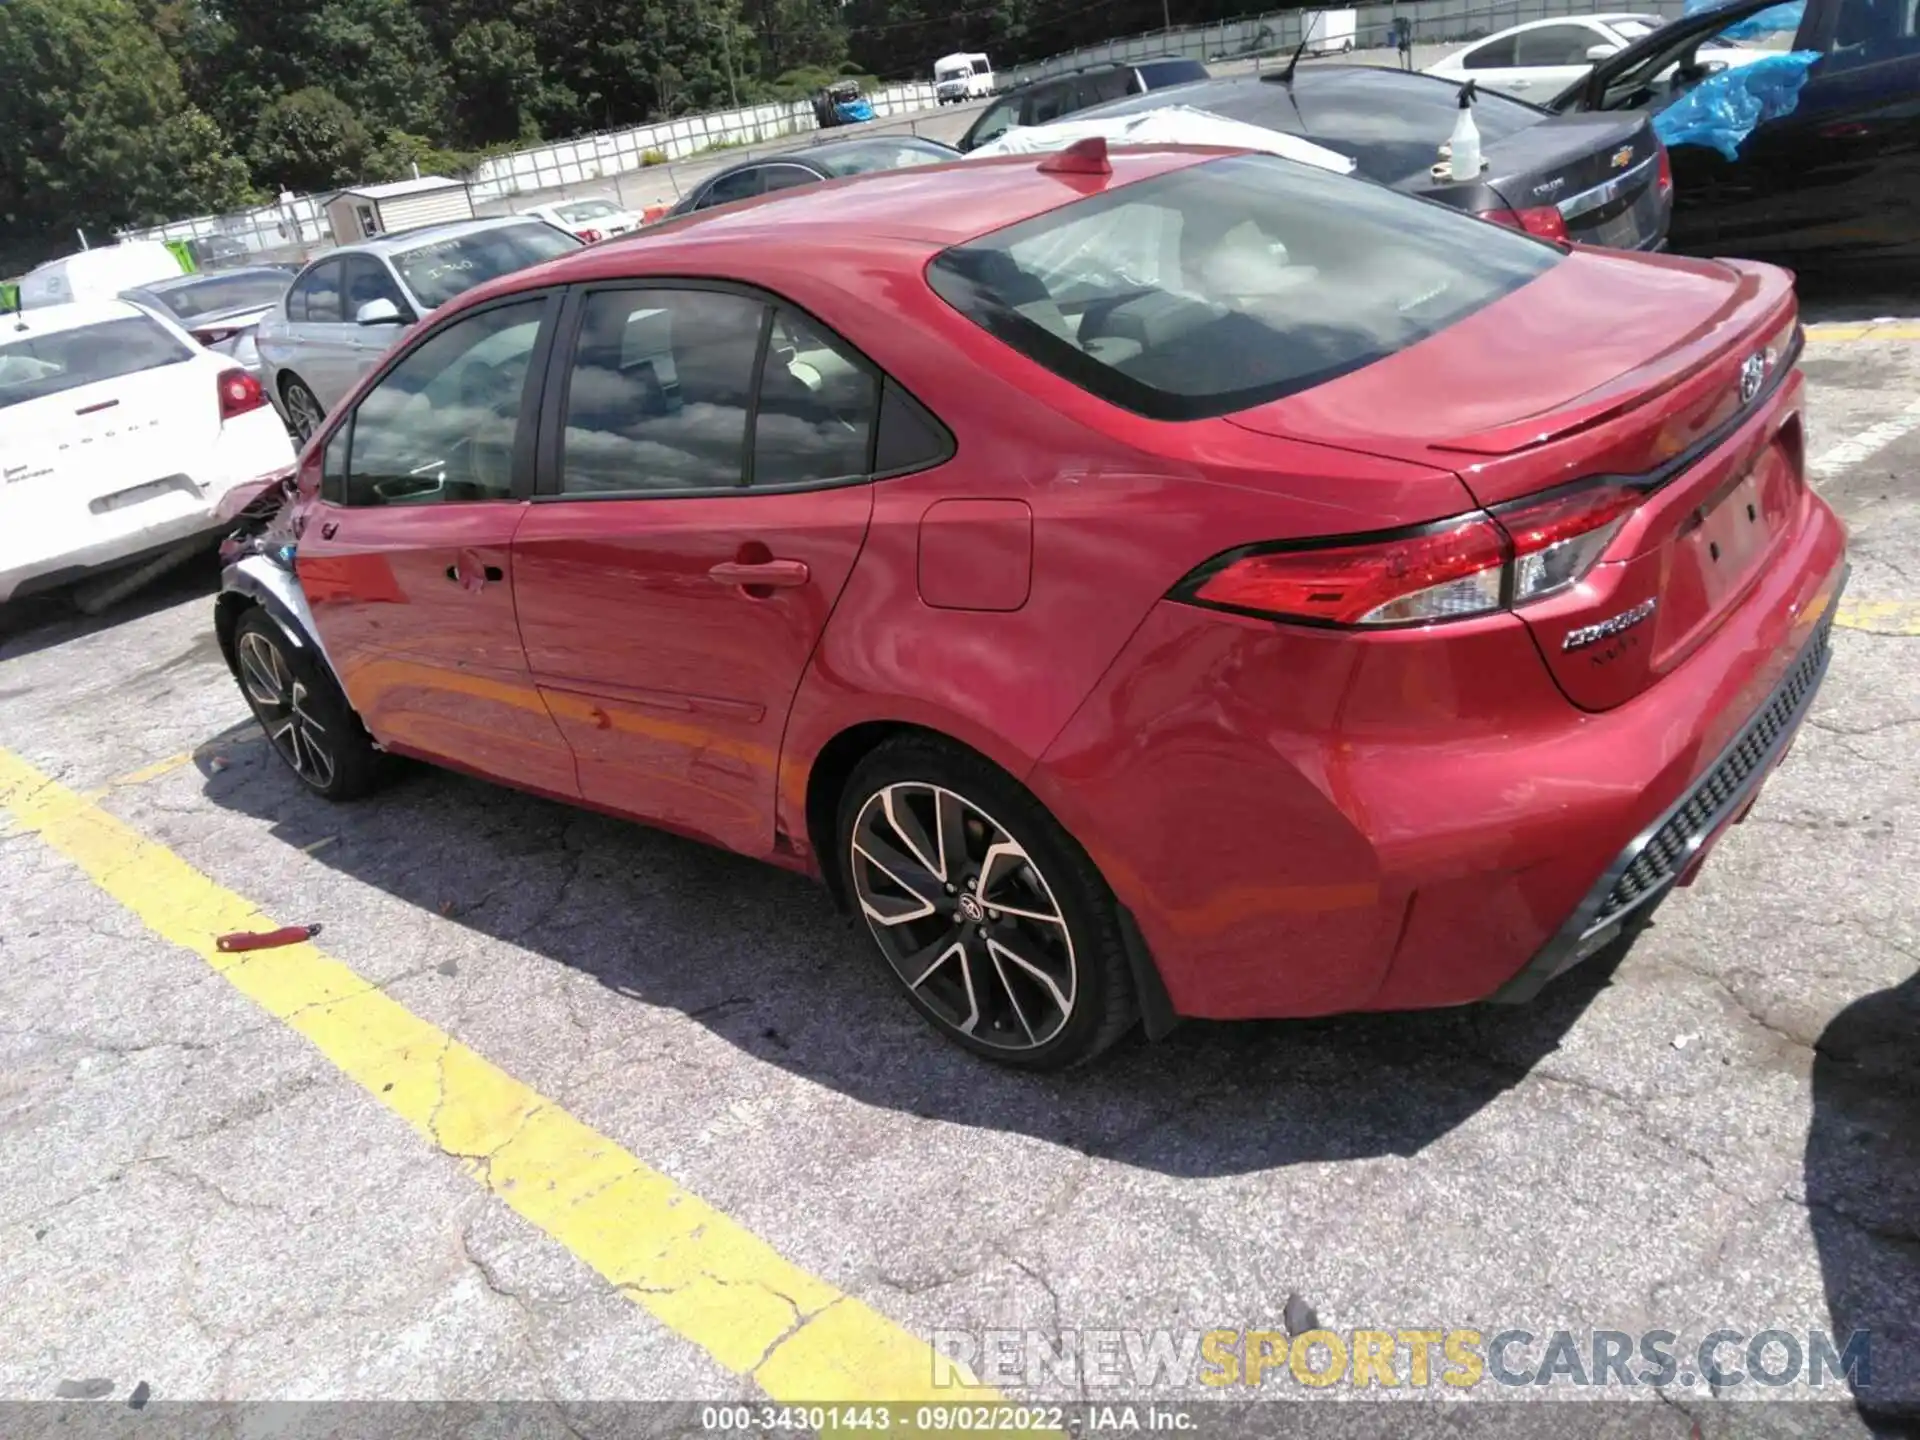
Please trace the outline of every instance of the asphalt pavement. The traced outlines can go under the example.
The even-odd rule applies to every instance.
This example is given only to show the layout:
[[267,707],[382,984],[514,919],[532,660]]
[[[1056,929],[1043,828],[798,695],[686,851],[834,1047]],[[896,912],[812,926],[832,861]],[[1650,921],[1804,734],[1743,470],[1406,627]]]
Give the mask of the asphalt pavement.
[[[882,977],[864,939],[809,882],[678,839],[423,767],[368,802],[335,807],[305,795],[265,748],[212,641],[212,571],[186,572],[98,621],[31,604],[7,613],[0,665],[0,1400],[88,1400],[0,1414],[6,1433],[82,1434],[89,1417],[182,1401],[523,1400],[525,1425],[559,1435],[623,1434],[596,1401],[951,1401],[985,1382],[1015,1401],[1144,1400],[1205,1418],[1223,1401],[1451,1396],[1470,1405],[1528,1398],[1635,1400],[1626,1434],[1869,1434],[1844,1384],[1808,1375],[1817,1345],[1871,1334],[1862,1398],[1879,1409],[1920,1402],[1920,1053],[1912,1043],[1920,1007],[1920,768],[1920,323],[1913,305],[1843,297],[1822,301],[1806,360],[1812,474],[1852,527],[1853,574],[1818,707],[1755,810],[1622,961],[1571,973],[1530,1006],[1292,1023],[1191,1024],[1063,1078],[1010,1075],[937,1042]],[[1564,1330],[1590,1379],[1594,1333],[1674,1336],[1668,1382],[1579,1387],[1551,1351]],[[1512,1338],[1473,1383],[1440,1378],[1440,1347],[1467,1331]],[[213,950],[215,933],[319,923],[311,944],[235,957]],[[1392,1387],[1357,1370],[1366,1331],[1404,1337]],[[690,1413],[676,1435],[749,1428],[745,1411]],[[1602,1412],[1566,1407],[1513,1433],[1553,1434]],[[1712,1386],[1696,1357],[1716,1332],[1725,1366]],[[1361,1411],[1315,1403],[1312,1434]],[[1720,1412],[1713,1399],[1809,1401]],[[1211,1433],[1266,1433],[1244,1415]],[[1434,1433],[1463,1433],[1458,1403]]]

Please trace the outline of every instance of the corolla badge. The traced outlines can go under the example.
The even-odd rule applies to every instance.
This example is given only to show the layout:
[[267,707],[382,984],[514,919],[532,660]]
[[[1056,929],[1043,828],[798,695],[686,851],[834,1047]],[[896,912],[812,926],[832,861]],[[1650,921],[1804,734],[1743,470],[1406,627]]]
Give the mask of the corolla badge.
[[1569,631],[1563,642],[1563,651],[1574,651],[1615,636],[1641,623],[1654,613],[1658,599],[1649,598],[1621,613],[1605,620]]
[[1742,405],[1751,403],[1758,394],[1764,381],[1767,367],[1767,359],[1764,352],[1755,352],[1742,363],[1739,381],[1740,401]]

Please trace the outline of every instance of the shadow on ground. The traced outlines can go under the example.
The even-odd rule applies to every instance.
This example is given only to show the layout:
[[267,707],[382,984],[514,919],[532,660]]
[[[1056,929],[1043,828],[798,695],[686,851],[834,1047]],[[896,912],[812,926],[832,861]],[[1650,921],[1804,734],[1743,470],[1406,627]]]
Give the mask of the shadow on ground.
[[93,634],[196,598],[211,598],[219,588],[221,568],[217,553],[210,547],[207,553],[156,579],[153,583],[95,617],[79,613],[66,590],[48,592],[0,604],[0,661],[22,657]]
[[1818,1040],[1812,1078],[1814,1112],[1805,1157],[1805,1189],[1837,1346],[1855,1332],[1867,1332],[1870,1373],[1856,1375],[1855,1394],[1863,1414],[1912,1434],[1920,1431],[1920,974],[1899,985],[1865,996],[1837,1015]]
[[871,1105],[971,1126],[1015,1132],[1177,1176],[1226,1176],[1303,1162],[1415,1153],[1475,1114],[1550,1054],[1608,979],[1613,962],[1603,957],[1564,978],[1532,1005],[1287,1023],[1186,1024],[1158,1045],[1134,1039],[1088,1070],[1044,1078],[1003,1071],[939,1041],[905,1002],[866,938],[811,881],[680,838],[425,767],[411,767],[393,788],[355,805],[333,806],[304,793],[265,745],[238,728],[195,752],[208,800],[270,822],[272,836],[291,847],[321,846],[313,857],[355,881],[591,976],[612,991],[685,1014],[741,1050]]

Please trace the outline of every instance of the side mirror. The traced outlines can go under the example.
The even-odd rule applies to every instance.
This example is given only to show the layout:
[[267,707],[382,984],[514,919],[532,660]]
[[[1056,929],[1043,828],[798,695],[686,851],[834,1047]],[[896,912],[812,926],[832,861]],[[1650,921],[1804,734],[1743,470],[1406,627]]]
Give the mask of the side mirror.
[[1600,43],[1589,48],[1586,53],[1586,58],[1591,62],[1599,62],[1610,58],[1619,52],[1620,47],[1607,43]]
[[398,325],[408,323],[397,305],[389,299],[379,298],[363,303],[356,313],[356,323],[361,326]]

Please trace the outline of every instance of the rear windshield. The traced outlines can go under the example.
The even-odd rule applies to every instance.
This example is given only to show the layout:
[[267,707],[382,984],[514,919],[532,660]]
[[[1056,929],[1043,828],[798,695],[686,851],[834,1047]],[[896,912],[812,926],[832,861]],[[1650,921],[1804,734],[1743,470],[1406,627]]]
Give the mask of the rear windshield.
[[581,240],[546,223],[530,223],[471,232],[436,241],[393,255],[393,263],[408,287],[426,309],[435,309],[479,284],[582,247]]
[[876,140],[836,149],[831,153],[809,157],[816,166],[835,178],[891,169],[905,168],[957,159],[957,155],[943,146],[927,141],[905,139],[896,141]]
[[[1426,171],[1438,161],[1438,146],[1449,139],[1458,120],[1458,89],[1451,84],[1424,83],[1424,77],[1411,77],[1375,94],[1360,86],[1344,84],[1301,87],[1299,112],[1302,123],[1285,127],[1355,160],[1362,175],[1393,184]],[[1495,92],[1478,90],[1471,109],[1484,146],[1543,121],[1542,111]],[[1289,103],[1283,93],[1278,103]]]
[[1318,384],[1404,350],[1517,289],[1561,261],[1563,252],[1529,237],[1390,190],[1271,156],[1231,156],[1149,179],[1071,204],[944,252],[928,271],[933,288],[956,309],[1018,351],[1095,395],[1142,415],[1167,420],[1197,419],[1249,408]]
[[1135,67],[1147,89],[1158,89],[1210,78],[1210,74],[1202,63],[1190,59],[1172,59],[1141,62]]
[[0,409],[192,358],[194,352],[149,318],[131,316],[94,325],[45,334],[3,339],[10,331],[0,330]]
[[613,203],[606,201],[586,201],[570,205],[556,206],[556,213],[566,222],[575,223],[619,213]]
[[289,287],[292,277],[284,272],[264,274],[251,272],[219,276],[154,292],[159,301],[179,319],[192,320],[203,316],[268,306],[277,302]]

